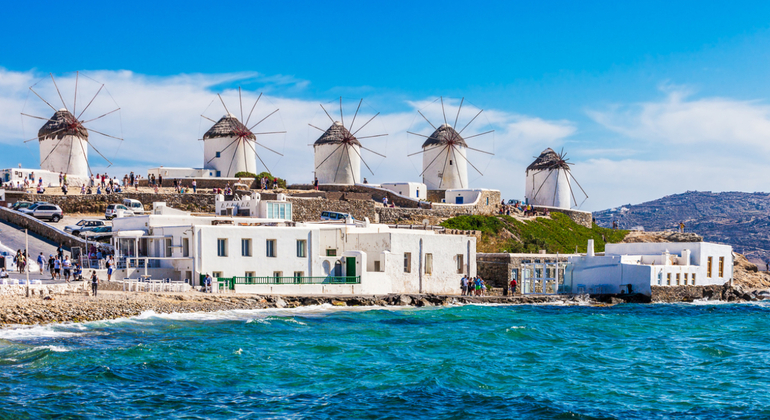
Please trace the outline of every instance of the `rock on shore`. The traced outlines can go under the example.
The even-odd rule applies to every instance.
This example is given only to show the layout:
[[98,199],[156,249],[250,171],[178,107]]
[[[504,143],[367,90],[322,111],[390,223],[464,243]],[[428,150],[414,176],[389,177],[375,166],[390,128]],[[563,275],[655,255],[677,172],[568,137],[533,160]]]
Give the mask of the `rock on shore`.
[[38,295],[28,298],[20,296],[0,297],[0,325],[21,324],[39,324],[65,322],[83,322],[135,316],[147,311],[159,313],[175,313],[208,312],[241,309],[293,308],[303,306],[329,304],[335,306],[413,306],[420,307],[462,304],[506,304],[569,303],[574,304],[587,303],[587,297],[566,298],[562,296],[515,296],[511,297],[495,296],[480,297],[452,295],[416,295],[396,294],[373,296],[279,296],[203,294],[198,292],[178,293],[134,293],[100,290],[97,297],[88,296],[84,293],[43,296]]

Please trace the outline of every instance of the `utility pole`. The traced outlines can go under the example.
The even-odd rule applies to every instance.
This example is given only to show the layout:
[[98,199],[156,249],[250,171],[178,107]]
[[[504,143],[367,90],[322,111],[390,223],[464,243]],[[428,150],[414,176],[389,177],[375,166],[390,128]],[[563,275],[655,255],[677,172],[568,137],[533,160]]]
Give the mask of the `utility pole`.
[[30,260],[29,262],[30,257],[28,241],[28,229],[25,229],[25,243],[26,263],[25,267],[26,277],[26,297],[30,297],[30,283],[29,274]]

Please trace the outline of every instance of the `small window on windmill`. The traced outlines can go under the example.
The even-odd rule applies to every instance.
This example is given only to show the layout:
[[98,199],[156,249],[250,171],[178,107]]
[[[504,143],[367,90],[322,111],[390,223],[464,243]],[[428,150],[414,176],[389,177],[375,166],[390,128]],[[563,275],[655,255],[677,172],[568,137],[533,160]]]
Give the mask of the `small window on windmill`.
[[216,152],[216,158],[220,158],[221,156],[221,152]]
[[452,163],[452,160],[449,160],[449,164],[451,167]]

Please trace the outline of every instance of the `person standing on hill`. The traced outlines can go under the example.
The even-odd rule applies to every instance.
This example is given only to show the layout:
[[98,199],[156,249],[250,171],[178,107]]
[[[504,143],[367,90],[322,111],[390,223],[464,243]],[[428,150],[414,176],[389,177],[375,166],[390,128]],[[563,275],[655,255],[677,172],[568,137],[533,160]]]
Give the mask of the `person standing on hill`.
[[680,222],[679,227],[679,231],[680,233],[684,233],[685,225],[683,222]]
[[193,192],[194,194],[197,193],[197,183],[195,179],[193,179],[192,184]]
[[316,176],[314,179],[314,186],[315,190],[318,190],[319,188],[319,184],[318,179]]

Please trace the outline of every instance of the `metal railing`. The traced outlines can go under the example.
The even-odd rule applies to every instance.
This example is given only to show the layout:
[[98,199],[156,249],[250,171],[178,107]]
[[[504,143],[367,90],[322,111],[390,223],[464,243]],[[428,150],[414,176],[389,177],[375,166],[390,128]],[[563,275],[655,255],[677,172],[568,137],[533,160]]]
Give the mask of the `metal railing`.
[[361,284],[361,276],[336,276],[314,277],[282,277],[266,276],[264,277],[243,277],[217,278],[217,282],[223,282],[228,284],[230,290],[233,290],[235,284],[250,285],[287,285],[310,284]]

